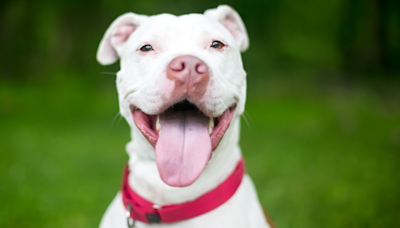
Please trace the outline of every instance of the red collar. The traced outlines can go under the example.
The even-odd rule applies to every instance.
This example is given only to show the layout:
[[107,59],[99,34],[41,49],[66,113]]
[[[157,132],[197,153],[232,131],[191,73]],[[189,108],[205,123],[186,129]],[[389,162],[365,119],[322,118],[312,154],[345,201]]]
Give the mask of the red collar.
[[242,180],[245,171],[243,158],[241,158],[236,167],[229,177],[218,186],[210,191],[204,194],[195,200],[180,204],[163,205],[159,206],[141,197],[130,188],[128,181],[129,169],[127,164],[124,170],[122,187],[121,189],[123,201],[125,208],[131,207],[130,216],[133,220],[137,220],[146,223],[169,223],[176,222],[192,218],[208,212],[216,208],[226,202],[237,190]]

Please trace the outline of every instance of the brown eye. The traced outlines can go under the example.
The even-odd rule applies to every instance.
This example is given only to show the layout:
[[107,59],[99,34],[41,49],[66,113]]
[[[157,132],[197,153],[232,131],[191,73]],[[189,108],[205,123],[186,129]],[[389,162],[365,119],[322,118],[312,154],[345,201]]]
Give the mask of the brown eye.
[[225,46],[222,42],[218,41],[213,41],[212,45],[210,46],[213,48],[217,49],[221,49]]
[[152,51],[153,49],[151,45],[148,44],[143,46],[140,48],[141,51],[146,52]]

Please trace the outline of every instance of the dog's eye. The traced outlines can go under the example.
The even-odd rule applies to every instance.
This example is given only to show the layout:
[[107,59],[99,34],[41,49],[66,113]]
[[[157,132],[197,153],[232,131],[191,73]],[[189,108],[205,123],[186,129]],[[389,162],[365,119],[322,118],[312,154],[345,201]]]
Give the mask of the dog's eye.
[[210,46],[213,48],[217,49],[221,49],[225,46],[222,42],[218,41],[213,41],[212,45]]
[[146,52],[152,51],[153,49],[151,45],[148,44],[143,46],[140,48],[141,51]]

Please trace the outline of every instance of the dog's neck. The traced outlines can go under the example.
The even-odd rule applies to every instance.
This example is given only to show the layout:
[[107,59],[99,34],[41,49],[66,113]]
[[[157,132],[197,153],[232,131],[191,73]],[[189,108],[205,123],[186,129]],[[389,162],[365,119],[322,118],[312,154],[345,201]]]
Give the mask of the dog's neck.
[[132,189],[141,196],[158,205],[175,204],[186,202],[195,199],[214,188],[228,177],[234,169],[242,155],[238,144],[240,123],[239,118],[235,118],[226,132],[223,138],[214,152],[212,158],[200,176],[192,185],[185,187],[172,187],[165,184],[160,178],[155,159],[154,152],[154,148],[148,143],[139,130],[133,127],[131,133],[132,137],[132,141],[128,143],[127,148],[128,155],[130,156],[129,163],[130,173],[129,180],[129,184]]

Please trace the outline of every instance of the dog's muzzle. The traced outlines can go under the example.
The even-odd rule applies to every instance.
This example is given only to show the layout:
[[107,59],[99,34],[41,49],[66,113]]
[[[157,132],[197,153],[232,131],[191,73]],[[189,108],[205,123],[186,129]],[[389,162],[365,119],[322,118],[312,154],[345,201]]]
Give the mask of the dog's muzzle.
[[198,58],[194,56],[185,55],[174,58],[167,67],[166,72],[166,78],[174,83],[174,87],[168,99],[165,103],[170,105],[161,109],[160,113],[156,115],[149,115],[137,108],[132,106],[131,109],[132,115],[136,125],[142,133],[155,148],[156,161],[161,178],[166,184],[176,187],[183,187],[192,184],[199,176],[212,156],[212,152],[218,145],[229,125],[234,115],[235,105],[229,108],[219,117],[211,117],[206,115],[207,111],[203,109],[201,105],[210,80],[208,68],[204,62]]

